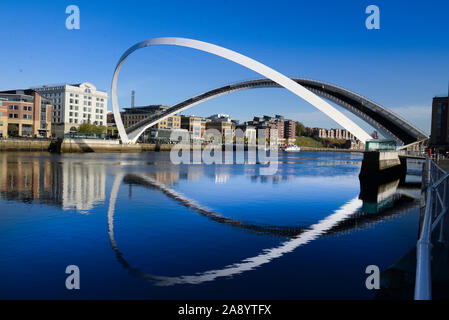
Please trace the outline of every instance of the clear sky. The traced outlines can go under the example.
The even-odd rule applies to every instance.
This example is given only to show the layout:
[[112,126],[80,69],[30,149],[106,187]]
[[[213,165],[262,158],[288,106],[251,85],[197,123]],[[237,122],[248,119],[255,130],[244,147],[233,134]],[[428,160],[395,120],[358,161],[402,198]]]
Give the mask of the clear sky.
[[[120,56],[130,46],[145,39],[168,36],[185,37],[206,41],[234,50],[259,61],[289,76],[311,78],[336,84],[361,94],[391,109],[426,131],[430,129],[430,110],[432,97],[447,94],[449,78],[449,0],[416,1],[406,0],[340,1],[234,1],[228,0],[186,1],[4,1],[1,6],[0,49],[0,90],[23,88],[48,84],[90,82],[109,93],[113,71]],[[119,79],[119,101],[121,106],[130,106],[131,89],[136,91],[136,105],[155,104],[170,105],[215,87],[238,81],[259,78],[257,74],[225,60],[190,49],[167,46],[142,49],[129,57],[122,69]],[[235,119],[250,120],[254,115],[281,114],[310,126],[337,127],[335,123],[291,93],[282,89],[256,89],[230,94],[206,102],[191,109],[186,113],[205,116],[217,113],[228,113]],[[367,30],[365,26],[365,7],[375,3],[380,9],[380,30]],[[66,7],[73,4],[80,8],[80,30],[69,30],[65,28]]]

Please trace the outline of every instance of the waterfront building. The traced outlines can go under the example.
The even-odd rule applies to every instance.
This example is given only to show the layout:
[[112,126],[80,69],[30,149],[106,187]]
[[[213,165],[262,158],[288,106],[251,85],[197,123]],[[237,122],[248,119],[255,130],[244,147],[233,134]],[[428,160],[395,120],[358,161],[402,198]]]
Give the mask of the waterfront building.
[[[141,106],[128,108],[124,108],[124,110],[121,114],[122,120],[125,128],[133,125],[145,119],[165,111],[170,107],[163,105],[148,105],[146,106]],[[157,130],[162,129],[181,129],[181,116],[175,115],[162,120],[150,128],[142,135],[140,140],[145,141],[151,140],[157,136]]]
[[118,138],[119,134],[118,135],[118,130],[113,113],[114,112],[109,111],[107,114],[107,126],[107,136],[110,137],[114,138]]
[[[269,116],[265,115],[262,117],[254,117],[252,121],[246,123],[253,126],[257,129],[259,135],[268,138],[276,140],[276,143],[281,144],[285,142],[294,142],[296,135],[296,125],[295,121],[288,119],[281,115]],[[261,133],[259,133],[259,130],[263,130]]]
[[8,137],[7,136],[7,116],[7,107],[3,105],[3,99],[0,99],[0,139]]
[[432,115],[430,145],[433,147],[442,151],[448,151],[449,149],[449,99],[449,95],[445,97],[434,97],[432,105]]
[[344,129],[334,129],[316,128],[312,128],[309,133],[311,137],[317,137],[327,139],[332,139],[351,140],[357,140],[350,132]]
[[182,129],[186,129],[190,134],[192,140],[198,140],[202,139],[204,132],[203,130],[206,130],[208,121],[203,121],[202,117],[185,115],[181,115],[181,127]]
[[225,114],[215,114],[208,117],[206,118],[212,121],[218,122],[219,121],[231,122],[232,120],[229,115]]
[[[0,130],[4,138],[9,137],[51,137],[52,121],[51,123],[52,107],[51,102],[32,89],[26,89],[24,90],[10,90],[0,92],[0,99],[2,99],[2,116],[0,116],[2,123]],[[7,113],[7,119],[5,116]]]
[[287,142],[294,142],[296,137],[296,122],[292,120],[285,120],[283,124],[284,124],[284,131],[283,138],[286,139]]
[[76,131],[79,126],[83,123],[89,123],[102,126],[106,126],[106,119],[108,95],[105,91],[99,91],[90,81],[77,84],[46,85],[32,89],[38,92],[44,97],[50,100],[53,107],[52,121],[53,125],[52,136],[57,137],[61,137],[66,133]]
[[174,128],[169,129],[161,128],[162,129],[158,129],[152,128],[154,129],[150,129],[149,134],[148,142],[155,143],[175,143],[183,141],[187,141],[189,138],[189,132],[185,129],[178,129],[180,128],[172,129]]
[[235,128],[237,130],[241,130],[243,133],[244,139],[245,139],[247,144],[256,144],[257,134],[256,128],[254,126],[245,124],[238,124],[240,125],[236,125]]
[[[121,114],[123,123],[125,128],[133,125],[139,122],[156,114],[166,111],[170,107],[163,105],[149,105],[145,106],[141,106],[128,108],[124,108],[124,110]],[[171,127],[176,128],[180,128],[180,116],[174,116],[163,120],[152,128],[167,128]]]
[[[164,111],[168,109],[168,106],[160,105],[150,105],[146,106],[128,108],[124,108],[124,110],[121,114],[123,122],[125,127],[128,127],[156,114]],[[181,117],[176,115],[175,115],[162,120],[151,128],[158,129],[171,129],[169,128],[178,129],[181,127]]]
[[213,129],[217,130],[220,132],[221,136],[232,137],[232,122],[230,121],[207,121],[206,124],[206,130]]

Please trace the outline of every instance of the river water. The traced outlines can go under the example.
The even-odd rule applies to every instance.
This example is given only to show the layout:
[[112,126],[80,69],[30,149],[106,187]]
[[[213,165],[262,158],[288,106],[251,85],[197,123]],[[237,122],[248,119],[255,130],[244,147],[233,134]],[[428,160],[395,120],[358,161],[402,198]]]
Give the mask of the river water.
[[[260,164],[207,165],[203,164],[173,165],[167,152],[131,154],[86,154],[58,155],[42,153],[0,153],[0,299],[7,299],[248,299],[370,299],[376,297],[376,290],[368,290],[365,285],[367,265],[375,265],[384,271],[416,244],[418,230],[419,166],[409,166],[411,174],[403,181],[394,179],[362,193],[359,177],[362,155],[355,153],[326,153],[314,152],[280,153],[279,168],[275,175],[265,176],[259,174]],[[80,272],[80,290],[68,290],[65,286],[67,265],[76,265]]]

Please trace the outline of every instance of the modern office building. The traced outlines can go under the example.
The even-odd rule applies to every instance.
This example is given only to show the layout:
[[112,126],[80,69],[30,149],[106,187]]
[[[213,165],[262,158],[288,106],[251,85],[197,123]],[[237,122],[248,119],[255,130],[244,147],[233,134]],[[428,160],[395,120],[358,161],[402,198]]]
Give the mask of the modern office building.
[[432,109],[431,135],[430,140],[430,145],[434,147],[443,151],[448,151],[449,149],[449,95],[446,97],[437,97],[433,98]]
[[[2,100],[1,119],[2,125],[0,129],[4,138],[9,137],[51,137],[52,121],[51,123],[52,107],[51,102],[32,89],[26,89],[24,90],[10,90],[0,92],[0,99]],[[7,119],[5,116],[7,113]]]
[[89,123],[97,125],[106,126],[106,120],[108,96],[106,92],[98,90],[92,83],[86,82],[76,84],[46,85],[32,89],[38,92],[44,97],[50,100],[53,106],[52,120],[53,124],[52,136],[61,137],[66,133],[76,131],[79,126],[83,123]]

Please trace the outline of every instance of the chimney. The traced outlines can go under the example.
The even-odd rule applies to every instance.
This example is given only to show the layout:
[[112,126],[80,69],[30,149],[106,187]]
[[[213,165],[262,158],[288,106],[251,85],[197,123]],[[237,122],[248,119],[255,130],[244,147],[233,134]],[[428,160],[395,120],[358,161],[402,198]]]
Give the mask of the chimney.
[[131,95],[131,108],[134,108],[135,106],[135,92],[136,91],[132,90]]

